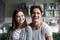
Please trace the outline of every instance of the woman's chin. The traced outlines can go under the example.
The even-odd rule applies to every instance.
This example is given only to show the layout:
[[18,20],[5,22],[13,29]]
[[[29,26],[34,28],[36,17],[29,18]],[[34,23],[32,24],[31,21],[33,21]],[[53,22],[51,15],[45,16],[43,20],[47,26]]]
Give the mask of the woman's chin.
[[23,24],[23,22],[18,23],[21,24]]

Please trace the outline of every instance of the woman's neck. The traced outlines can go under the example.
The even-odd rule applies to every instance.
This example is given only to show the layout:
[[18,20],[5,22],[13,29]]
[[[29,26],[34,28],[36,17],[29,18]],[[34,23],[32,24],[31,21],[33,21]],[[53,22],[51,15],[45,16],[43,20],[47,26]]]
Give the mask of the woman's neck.
[[20,26],[19,24],[17,28],[20,29],[22,28],[22,24],[20,24]]

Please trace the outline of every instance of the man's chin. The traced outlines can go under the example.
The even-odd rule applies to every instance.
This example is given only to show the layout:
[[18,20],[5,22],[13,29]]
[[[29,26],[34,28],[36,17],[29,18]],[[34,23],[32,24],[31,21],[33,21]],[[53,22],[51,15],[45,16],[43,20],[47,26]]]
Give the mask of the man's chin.
[[38,20],[34,20],[33,22],[38,22]]

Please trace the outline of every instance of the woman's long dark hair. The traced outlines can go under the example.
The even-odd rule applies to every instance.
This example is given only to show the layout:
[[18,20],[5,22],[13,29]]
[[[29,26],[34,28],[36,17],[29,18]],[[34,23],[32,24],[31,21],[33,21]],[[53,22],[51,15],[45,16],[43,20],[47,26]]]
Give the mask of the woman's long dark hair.
[[[13,12],[12,19],[12,25],[11,29],[13,30],[18,28],[17,25],[18,27],[18,22],[16,20],[16,14],[21,11],[22,12],[24,13],[25,12],[21,9],[18,8],[14,10],[16,11]],[[25,20],[22,26],[25,27],[27,26],[26,20]]]

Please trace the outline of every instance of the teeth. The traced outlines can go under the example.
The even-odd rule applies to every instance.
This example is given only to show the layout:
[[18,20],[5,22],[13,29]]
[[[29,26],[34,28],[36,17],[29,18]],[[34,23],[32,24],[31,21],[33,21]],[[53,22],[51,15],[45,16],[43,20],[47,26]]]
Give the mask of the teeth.
[[34,17],[37,18],[39,17]]

